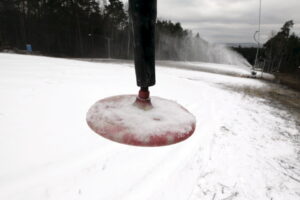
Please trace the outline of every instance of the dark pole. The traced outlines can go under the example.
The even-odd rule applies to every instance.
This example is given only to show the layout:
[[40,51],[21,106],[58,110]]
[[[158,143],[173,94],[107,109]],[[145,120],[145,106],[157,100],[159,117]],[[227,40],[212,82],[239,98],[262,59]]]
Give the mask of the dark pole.
[[107,40],[107,47],[108,53],[107,51],[108,57],[109,58],[111,58],[111,54],[110,45],[111,38],[107,37],[103,37]]
[[[130,15],[132,20],[134,40],[134,59],[137,84],[140,88],[141,86],[141,91],[148,93],[148,87],[155,85],[155,27],[157,12],[157,0],[129,0],[129,7]],[[139,95],[139,97],[149,97],[149,93],[148,95]]]
[[93,36],[94,38],[93,34],[89,33],[88,35],[90,39],[90,45],[91,57],[93,55],[94,41]]

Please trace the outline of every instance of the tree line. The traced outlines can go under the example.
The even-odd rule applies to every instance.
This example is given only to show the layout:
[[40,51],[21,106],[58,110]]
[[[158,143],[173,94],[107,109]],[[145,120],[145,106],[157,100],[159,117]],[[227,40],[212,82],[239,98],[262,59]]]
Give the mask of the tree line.
[[293,20],[288,20],[290,21],[285,22],[281,29],[276,33],[273,32],[270,38],[263,45],[259,50],[259,53],[256,60],[256,48],[244,48],[240,47],[234,49],[242,54],[252,65],[255,65],[265,71],[273,73],[273,72],[292,73],[299,70],[300,64],[300,37],[295,34],[291,32],[294,24]]
[[[24,50],[26,44],[31,44],[33,51],[44,55],[63,57],[93,57],[131,59],[133,58],[133,38],[132,27],[128,11],[128,6],[119,0],[4,0],[0,0],[0,49],[12,49],[15,51]],[[183,29],[180,23],[176,23],[166,20],[157,20],[156,25],[156,58],[170,60],[187,60],[192,61],[223,62],[222,54],[222,50],[202,39],[198,34],[194,36],[190,30]],[[266,71],[273,72],[292,72],[296,71],[300,64],[300,38],[290,31],[294,24],[292,20],[285,23],[279,32],[273,35],[260,49],[257,65]],[[255,64],[256,48],[235,48],[235,50],[244,56],[251,64]]]
[[[34,52],[39,52],[46,55],[65,57],[99,57],[122,58],[129,59],[133,57],[133,35],[128,10],[128,5],[125,5],[119,0],[82,0],[0,0],[0,49],[13,49],[17,50],[24,49],[26,44],[30,44]],[[184,30],[180,23],[174,23],[170,21],[162,20],[157,20],[156,37],[156,50],[158,59],[169,59],[178,60],[182,57],[178,54],[179,50],[184,48],[184,38],[191,37],[191,31]]]

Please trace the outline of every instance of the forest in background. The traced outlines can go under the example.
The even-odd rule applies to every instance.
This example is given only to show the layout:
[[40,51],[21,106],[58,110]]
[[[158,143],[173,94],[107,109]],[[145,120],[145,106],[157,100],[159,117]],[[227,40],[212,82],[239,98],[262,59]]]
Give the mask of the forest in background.
[[[133,38],[130,20],[128,13],[128,5],[124,5],[120,0],[14,0],[0,0],[0,50],[8,49],[18,52],[24,51],[27,44],[31,45],[33,52],[38,54],[62,57],[89,57],[108,58],[133,59]],[[278,33],[274,33],[266,43],[259,50],[257,61],[255,64],[256,48],[245,48],[239,47],[234,49],[245,57],[251,64],[268,72],[287,72],[292,73],[298,70],[300,63],[300,38],[295,34],[290,32],[293,26],[293,21],[286,22]],[[157,20],[156,29],[156,58],[166,60],[182,60],[210,62],[218,58],[207,58],[207,51],[221,51],[223,49],[217,49],[201,38],[199,34],[193,35],[190,30],[183,29],[180,23],[176,23],[166,20]],[[221,52],[218,52],[217,56],[222,57]]]
[[[128,14],[128,5],[124,5],[120,0],[103,0],[99,1],[95,0],[1,0],[0,5],[0,49],[15,49],[20,50],[25,49],[26,44],[30,44],[34,52],[52,56],[67,57],[94,57],[131,59],[133,56],[133,39],[132,30]],[[170,21],[162,20],[157,20],[156,29],[156,50],[158,59],[164,59],[179,60],[180,56],[177,49],[183,49],[186,44],[186,38],[191,37],[191,32],[183,29],[180,23],[174,23]]]
[[[273,31],[270,38],[262,46],[259,50],[258,55],[257,52],[257,48],[247,48],[239,47],[233,48],[242,55],[252,64],[266,72],[275,73],[279,72],[286,73],[292,73],[300,70],[300,37],[293,33],[292,30],[294,24],[293,20],[288,20],[290,21],[285,22],[281,29],[277,33]],[[257,54],[257,61],[256,58],[256,53]]]

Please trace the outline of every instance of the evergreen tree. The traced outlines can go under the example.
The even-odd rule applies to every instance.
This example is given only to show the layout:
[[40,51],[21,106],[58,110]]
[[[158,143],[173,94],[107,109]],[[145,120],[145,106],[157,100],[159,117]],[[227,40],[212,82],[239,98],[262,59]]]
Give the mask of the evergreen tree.
[[290,34],[294,23],[291,19],[290,21],[285,22],[280,31],[266,42],[264,45],[265,58],[267,61],[267,69],[271,69],[276,72],[291,72],[295,71],[300,64],[299,59],[299,54],[300,42],[299,37],[294,34]]

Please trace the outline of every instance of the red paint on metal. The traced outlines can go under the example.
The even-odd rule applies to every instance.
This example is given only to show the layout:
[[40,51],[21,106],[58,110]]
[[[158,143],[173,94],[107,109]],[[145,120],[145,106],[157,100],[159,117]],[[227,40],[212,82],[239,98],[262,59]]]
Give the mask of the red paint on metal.
[[[154,132],[149,136],[147,140],[140,139],[134,134],[129,132],[127,126],[126,128],[126,123],[122,125],[118,123],[113,121],[109,122],[106,126],[102,127],[98,127],[97,124],[93,124],[92,122],[88,121],[87,122],[91,129],[99,135],[111,140],[117,142],[124,144],[139,146],[161,146],[173,144],[180,142],[186,139],[192,135],[196,127],[195,123],[191,124],[190,123],[191,129],[189,132],[183,134],[178,132]],[[110,102],[112,103],[121,100],[122,98],[126,98],[133,95],[125,95],[121,96],[116,96],[101,100],[98,102]],[[145,105],[148,106],[152,106],[150,101],[139,101],[138,97],[133,104],[138,106],[142,105],[141,109],[145,109]],[[180,106],[184,111],[188,112],[184,107]],[[110,109],[110,107],[106,107],[105,109]],[[153,119],[158,121],[161,119]],[[124,134],[120,135],[120,133],[121,132]]]

